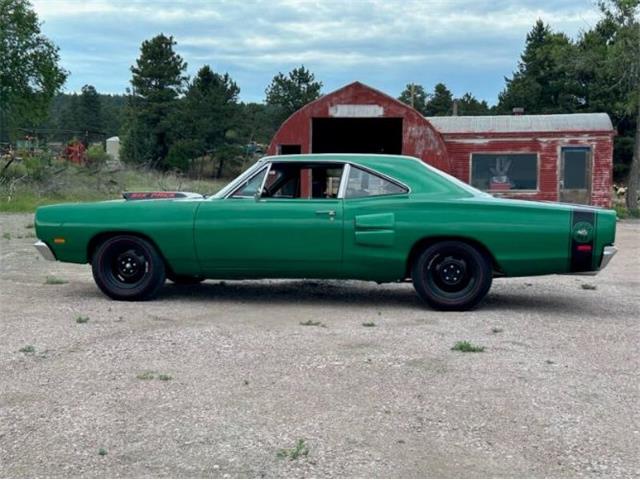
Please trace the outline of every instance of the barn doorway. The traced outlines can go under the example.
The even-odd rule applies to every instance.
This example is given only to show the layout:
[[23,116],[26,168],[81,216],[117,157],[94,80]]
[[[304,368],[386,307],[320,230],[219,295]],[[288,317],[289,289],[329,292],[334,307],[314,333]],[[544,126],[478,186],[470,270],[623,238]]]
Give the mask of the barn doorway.
[[402,154],[402,118],[312,118],[312,153],[347,153]]

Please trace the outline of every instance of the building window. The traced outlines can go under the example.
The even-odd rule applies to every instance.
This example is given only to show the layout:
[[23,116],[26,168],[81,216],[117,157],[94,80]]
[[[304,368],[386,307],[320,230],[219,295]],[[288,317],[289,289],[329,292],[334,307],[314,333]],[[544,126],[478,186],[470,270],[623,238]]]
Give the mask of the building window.
[[493,191],[528,190],[537,190],[538,182],[538,164],[537,153],[494,153],[486,154],[472,154],[471,164],[471,185],[479,189]]

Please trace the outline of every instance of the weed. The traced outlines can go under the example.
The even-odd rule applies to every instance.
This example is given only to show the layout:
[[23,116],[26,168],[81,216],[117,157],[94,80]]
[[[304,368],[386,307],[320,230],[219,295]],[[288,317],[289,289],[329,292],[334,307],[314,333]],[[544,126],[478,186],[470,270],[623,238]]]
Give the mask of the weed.
[[173,377],[167,374],[159,374],[154,371],[148,370],[137,374],[136,378],[140,380],[151,380],[156,379],[162,381],[168,381],[173,379]]
[[82,324],[86,323],[89,321],[89,317],[87,316],[78,316],[75,321],[77,322],[75,323]]
[[23,238],[36,238],[36,237],[35,233],[30,231],[25,234]]
[[555,361],[551,360],[545,360],[545,364],[546,363],[550,365],[552,365],[556,363]]
[[493,334],[502,333],[504,330],[501,328],[497,327],[493,327],[491,330]]
[[103,448],[101,448],[98,450],[98,454],[101,456],[103,456],[107,455],[107,450]]
[[68,283],[66,280],[58,278],[54,276],[47,276],[45,282],[46,285],[59,285]]
[[302,456],[306,457],[309,453],[309,448],[306,444],[304,439],[299,439],[296,443],[294,447],[289,449],[280,449],[277,453],[277,457],[283,459],[287,458],[290,460],[295,460]]
[[459,341],[450,349],[454,351],[466,352],[464,353],[471,352],[475,353],[479,352],[483,352],[486,347],[474,345],[467,341]]
[[244,382],[243,382],[245,386],[249,385],[250,382],[248,382],[250,381],[245,379]]
[[362,326],[367,327],[374,327],[377,325],[372,321],[367,321],[369,322],[364,322],[363,321]]
[[640,209],[629,209],[625,206],[620,204],[615,204],[614,208],[619,219],[624,219],[629,217],[636,218],[640,218]]
[[326,325],[325,325],[320,321],[306,320],[308,321],[300,322],[300,325],[305,326],[315,326],[326,327]]
[[19,352],[27,354],[30,354],[35,353],[36,350],[34,346],[32,345],[27,345],[19,349]]
[[142,380],[153,380],[155,377],[155,372],[151,371],[144,371],[146,372],[139,373],[136,377],[137,379]]
[[11,234],[8,232],[6,232],[3,234],[3,238],[7,240],[10,240],[11,238]]
[[25,226],[26,229],[31,229],[35,228],[35,227],[34,223],[30,223],[26,225]]
[[583,283],[581,286],[582,289],[587,290],[596,290],[597,288],[597,286],[590,284]]

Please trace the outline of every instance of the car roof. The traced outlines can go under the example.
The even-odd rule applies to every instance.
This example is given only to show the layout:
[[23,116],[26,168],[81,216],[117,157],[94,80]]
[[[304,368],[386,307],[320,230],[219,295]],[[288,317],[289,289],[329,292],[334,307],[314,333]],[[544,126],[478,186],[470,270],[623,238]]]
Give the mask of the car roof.
[[412,191],[417,192],[448,194],[460,194],[464,192],[464,196],[473,195],[479,192],[462,182],[414,157],[402,155],[376,154],[350,154],[342,153],[328,154],[303,154],[270,156],[262,158],[261,162],[313,162],[322,163],[343,162],[362,166],[392,178],[410,187]]

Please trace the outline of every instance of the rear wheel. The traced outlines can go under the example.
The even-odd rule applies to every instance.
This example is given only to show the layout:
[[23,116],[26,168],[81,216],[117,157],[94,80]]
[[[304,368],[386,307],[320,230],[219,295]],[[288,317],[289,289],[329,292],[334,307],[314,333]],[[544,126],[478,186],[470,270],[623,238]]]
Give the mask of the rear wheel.
[[414,286],[419,296],[435,309],[442,310],[466,310],[474,308],[486,295],[492,284],[492,272],[491,263],[485,254],[469,244],[459,241],[442,241],[427,247],[417,258],[412,268],[412,278]]
[[153,245],[144,239],[131,235],[119,235],[107,239],[97,247],[92,259],[92,269],[95,282],[104,293],[115,300],[146,300],[155,297],[165,281],[165,267],[164,262]]

